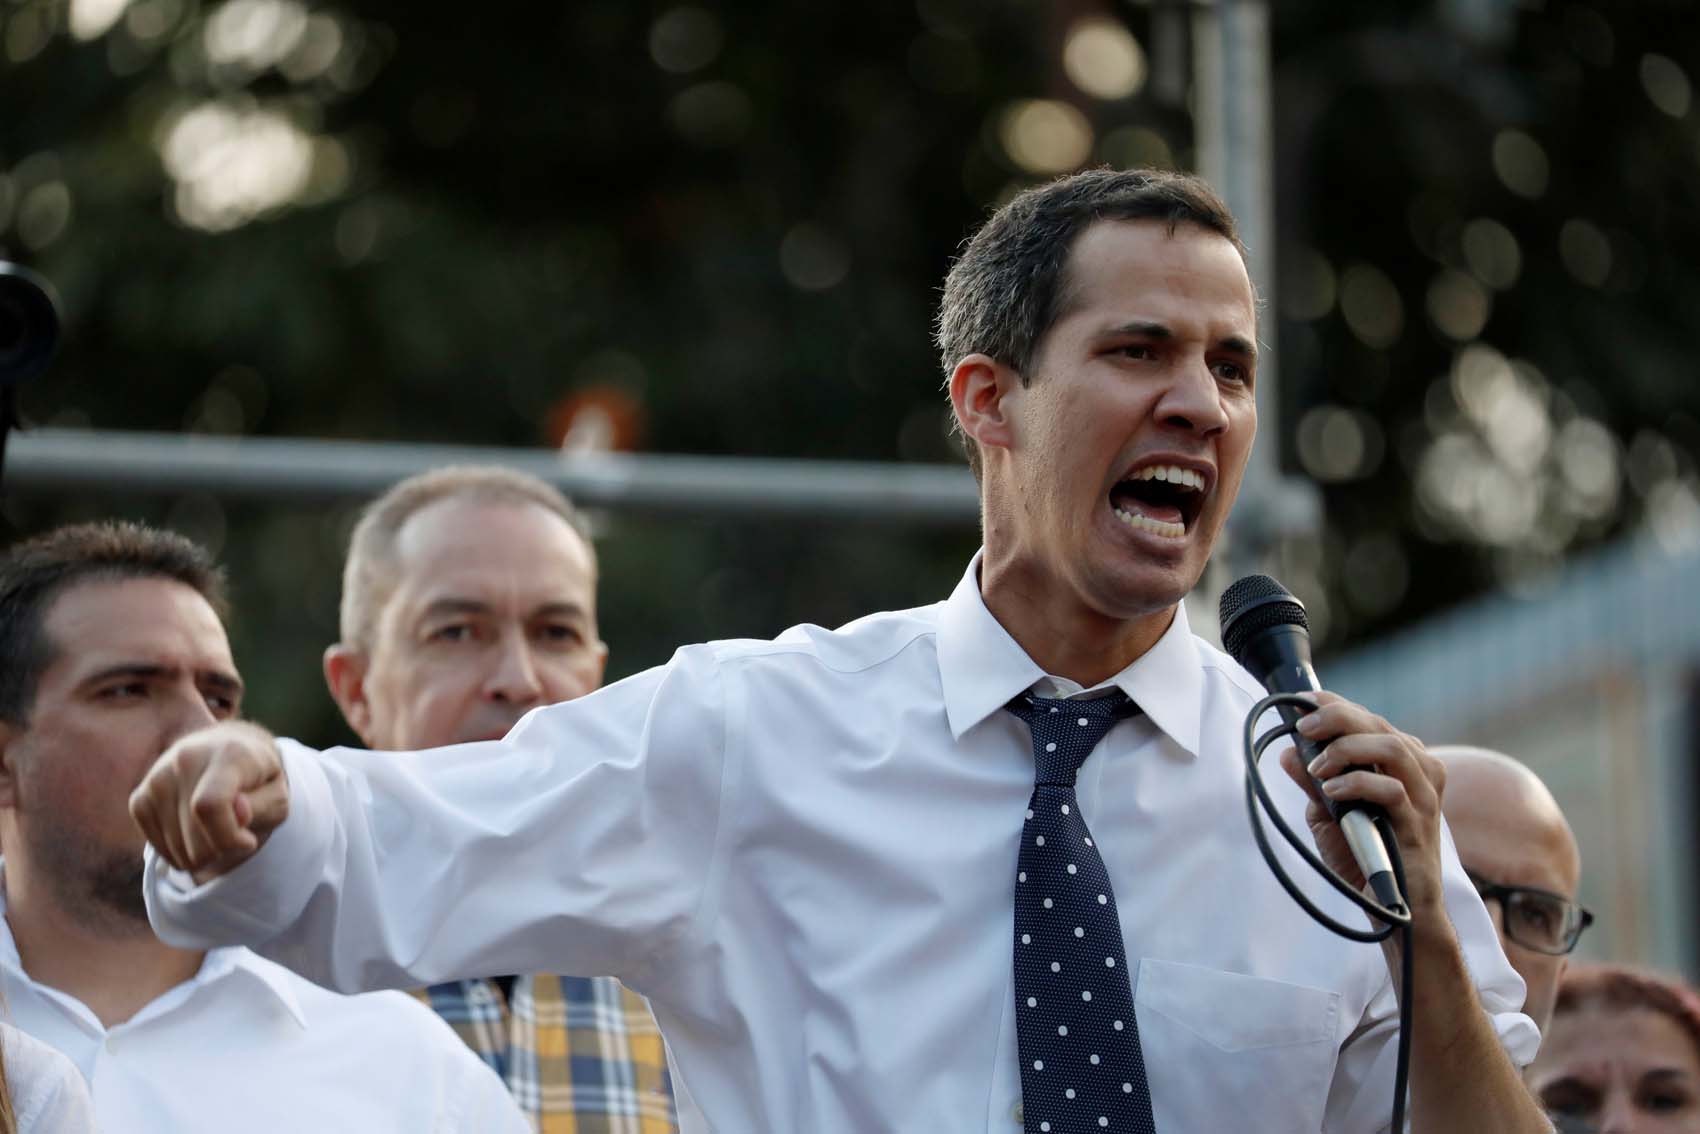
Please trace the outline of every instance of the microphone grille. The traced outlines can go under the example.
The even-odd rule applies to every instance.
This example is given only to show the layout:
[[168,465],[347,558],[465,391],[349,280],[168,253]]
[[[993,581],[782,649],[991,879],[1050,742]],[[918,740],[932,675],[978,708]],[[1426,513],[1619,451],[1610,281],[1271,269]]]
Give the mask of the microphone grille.
[[1225,650],[1243,665],[1242,651],[1252,637],[1261,631],[1275,625],[1297,625],[1308,632],[1308,620],[1302,604],[1276,580],[1266,575],[1250,575],[1237,580],[1222,595],[1219,608],[1222,640]]

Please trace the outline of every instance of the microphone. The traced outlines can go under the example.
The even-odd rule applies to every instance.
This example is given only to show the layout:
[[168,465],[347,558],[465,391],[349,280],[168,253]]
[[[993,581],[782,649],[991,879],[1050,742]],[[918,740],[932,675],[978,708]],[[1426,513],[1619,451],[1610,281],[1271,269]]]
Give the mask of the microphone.
[[37,274],[19,265],[0,261],[0,388],[10,388],[42,371],[53,355],[59,336],[59,321],[51,286]]
[[29,269],[0,260],[0,474],[3,474],[6,440],[11,429],[20,424],[18,386],[45,369],[53,354],[59,338],[59,320],[51,286]]
[[[1312,665],[1308,621],[1302,604],[1278,582],[1267,575],[1248,575],[1231,584],[1220,600],[1221,634],[1225,650],[1271,693],[1303,694],[1322,689]],[[1323,794],[1324,803],[1341,830],[1355,860],[1379,903],[1388,909],[1405,911],[1381,829],[1376,822],[1385,816],[1380,806],[1353,801],[1336,801]],[[1295,732],[1293,736],[1302,764],[1307,767],[1321,752],[1314,742]],[[1276,709],[1286,724],[1293,725],[1303,714],[1295,705],[1283,704]]]

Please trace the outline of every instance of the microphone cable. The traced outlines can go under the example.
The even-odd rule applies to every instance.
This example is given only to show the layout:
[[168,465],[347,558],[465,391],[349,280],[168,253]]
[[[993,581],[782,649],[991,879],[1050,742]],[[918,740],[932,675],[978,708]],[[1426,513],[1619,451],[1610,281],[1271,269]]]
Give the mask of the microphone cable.
[[[1271,872],[1291,897],[1316,922],[1338,936],[1361,943],[1382,943],[1396,932],[1400,934],[1399,1038],[1397,1047],[1391,1129],[1394,1134],[1404,1134],[1412,1019],[1413,941],[1412,918],[1408,908],[1391,908],[1361,893],[1327,863],[1292,829],[1271,800],[1262,778],[1260,760],[1270,746],[1283,738],[1298,738],[1295,720],[1284,719],[1259,735],[1256,723],[1269,711],[1283,709],[1316,712],[1317,702],[1300,693],[1270,694],[1254,706],[1245,719],[1243,744],[1246,763],[1246,806],[1255,842]],[[1385,924],[1379,929],[1364,930],[1348,926],[1329,915],[1304,894],[1277,858],[1259,814],[1261,808],[1293,849],[1322,877],[1369,916]],[[1402,857],[1386,816],[1377,814],[1373,820],[1386,846],[1400,895],[1407,890]]]

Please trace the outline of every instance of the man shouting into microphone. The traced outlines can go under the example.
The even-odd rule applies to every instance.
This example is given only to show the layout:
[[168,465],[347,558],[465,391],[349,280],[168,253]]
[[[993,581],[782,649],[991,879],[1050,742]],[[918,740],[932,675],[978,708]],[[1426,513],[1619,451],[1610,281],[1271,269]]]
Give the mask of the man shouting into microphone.
[[[1413,998],[1412,1129],[1431,1134],[1548,1130],[1516,1074],[1538,1040],[1484,908],[1458,863],[1440,819],[1441,768],[1416,741],[1359,706],[1325,695],[1302,729],[1329,746],[1322,769],[1334,796],[1383,805],[1403,848],[1414,925],[1415,987],[1394,989],[1398,958],[1330,936],[1296,909],[1257,855],[1240,807],[1242,718],[1262,693],[1241,668],[1190,634],[1183,607],[1232,505],[1255,431],[1256,309],[1241,247],[1222,202],[1197,179],[1164,173],[1088,171],[1021,194],[990,218],[950,271],[938,326],[950,398],[982,490],[984,544],[951,597],[930,607],[867,617],[834,631],[804,625],[773,640],[684,647],[669,663],[578,700],[533,711],[504,739],[395,758],[354,751],[316,753],[243,724],[210,729],[174,744],[132,798],[133,813],[152,843],[146,897],[161,936],[180,943],[242,941],[334,988],[411,986],[481,973],[545,970],[612,974],[648,997],[673,1053],[683,1131],[811,1133],[1026,1131],[1038,1134],[1379,1131],[1390,1110],[1399,994]],[[1295,823],[1308,805],[1295,777],[1275,797]],[[1355,915],[1331,892],[1317,899],[1338,918]]]

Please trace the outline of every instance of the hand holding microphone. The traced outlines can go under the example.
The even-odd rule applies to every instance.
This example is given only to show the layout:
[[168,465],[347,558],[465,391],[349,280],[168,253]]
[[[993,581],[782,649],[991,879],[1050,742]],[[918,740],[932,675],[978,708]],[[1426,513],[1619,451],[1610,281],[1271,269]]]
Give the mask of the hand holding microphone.
[[[1440,803],[1444,780],[1444,765],[1426,753],[1422,743],[1361,706],[1322,690],[1310,661],[1308,626],[1301,603],[1268,576],[1249,576],[1236,582],[1221,598],[1222,639],[1228,652],[1272,693],[1303,694],[1318,703],[1317,711],[1307,714],[1289,704],[1277,710],[1300,730],[1296,747],[1283,753],[1282,766],[1311,799],[1306,819],[1324,861],[1348,880],[1366,881],[1382,906],[1409,909],[1420,921],[1423,911],[1441,910]],[[1406,874],[1406,894],[1398,894],[1384,842],[1373,819],[1383,813],[1402,851]]]

